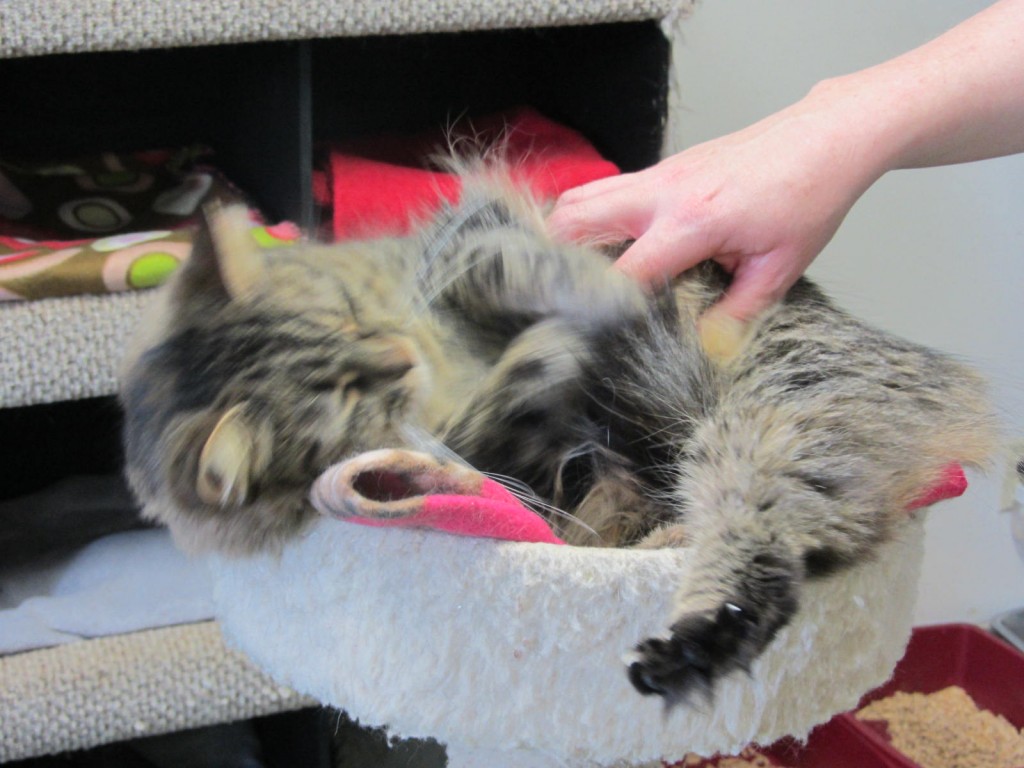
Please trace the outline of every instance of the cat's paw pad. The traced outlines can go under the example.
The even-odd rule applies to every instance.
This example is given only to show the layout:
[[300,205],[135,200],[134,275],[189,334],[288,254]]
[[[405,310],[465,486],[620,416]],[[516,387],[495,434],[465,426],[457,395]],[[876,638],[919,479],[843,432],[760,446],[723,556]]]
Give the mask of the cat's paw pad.
[[753,638],[756,633],[757,618],[749,611],[733,603],[724,603],[714,615],[694,614],[684,617],[672,625],[666,637],[646,639],[637,646],[628,668],[629,680],[641,694],[662,696],[668,706],[690,699],[695,694],[710,696],[717,679],[737,669],[745,669],[761,649]]

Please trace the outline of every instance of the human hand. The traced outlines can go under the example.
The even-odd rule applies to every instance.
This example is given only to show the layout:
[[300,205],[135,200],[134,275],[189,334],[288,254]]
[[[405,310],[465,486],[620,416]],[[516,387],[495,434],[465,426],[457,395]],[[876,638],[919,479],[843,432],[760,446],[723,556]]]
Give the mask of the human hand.
[[644,171],[600,180],[568,191],[559,198],[547,222],[558,238],[603,243],[634,241],[614,266],[648,285],[667,280],[706,259],[714,259],[733,275],[731,285],[713,311],[746,323],[782,297],[832,237],[852,205],[882,170],[856,150],[857,143],[842,141],[851,132],[842,124],[846,116],[835,115],[809,99],[736,133],[688,149]]
[[855,201],[881,175],[892,168],[920,168],[1024,152],[1024,45],[1024,0],[1001,0],[927,44],[876,66],[818,83],[801,101],[741,131],[689,149],[641,172],[595,182],[564,193],[548,219],[552,231],[563,238],[604,242],[635,240],[615,266],[646,283],[667,280],[705,259],[715,259],[734,275],[731,286],[712,312],[732,321],[747,321],[780,298],[828,242]]

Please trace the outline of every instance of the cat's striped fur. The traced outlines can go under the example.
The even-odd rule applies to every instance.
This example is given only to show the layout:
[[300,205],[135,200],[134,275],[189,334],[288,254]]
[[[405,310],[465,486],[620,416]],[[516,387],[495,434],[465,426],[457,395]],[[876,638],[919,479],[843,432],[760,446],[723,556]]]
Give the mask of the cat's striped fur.
[[798,608],[802,582],[864,560],[897,528],[907,505],[950,462],[983,464],[993,444],[993,426],[982,384],[976,375],[947,357],[879,332],[836,309],[811,283],[800,282],[729,363],[713,364],[699,346],[696,320],[726,284],[714,266],[696,268],[652,296],[608,268],[609,258],[593,249],[557,244],[546,235],[539,207],[524,195],[484,181],[469,185],[460,204],[442,212],[415,236],[326,246],[304,244],[262,253],[237,234],[245,228],[234,209],[213,214],[213,228],[199,239],[191,262],[166,286],[130,353],[123,380],[128,474],[149,515],[168,524],[183,547],[240,553],[279,548],[314,517],[307,498],[311,481],[328,465],[364,450],[397,446],[457,455],[478,469],[528,484],[542,502],[570,512],[585,525],[551,517],[560,534],[574,544],[693,546],[697,564],[690,582],[681,586],[667,635],[641,642],[629,675],[638,689],[674,701],[753,661]]

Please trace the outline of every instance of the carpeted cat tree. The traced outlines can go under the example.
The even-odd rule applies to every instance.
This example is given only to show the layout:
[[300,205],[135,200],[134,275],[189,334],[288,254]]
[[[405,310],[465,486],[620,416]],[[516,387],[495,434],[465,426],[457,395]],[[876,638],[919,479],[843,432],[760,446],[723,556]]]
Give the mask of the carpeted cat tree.
[[[280,557],[212,561],[221,625],[229,642],[256,663],[223,646],[216,625],[189,625],[0,658],[0,762],[301,707],[317,701],[339,707],[366,725],[386,725],[395,735],[433,737],[447,745],[451,766],[611,765],[731,750],[791,734],[801,737],[887,678],[908,638],[924,535],[919,520],[909,520],[877,559],[808,587],[800,611],[750,671],[723,680],[714,699],[664,712],[660,700],[642,697],[629,686],[622,657],[640,639],[663,630],[675,586],[685,580],[691,559],[687,550],[637,551],[579,549],[555,544],[462,536],[425,529],[367,527],[325,518]],[[195,0],[175,3],[78,0],[43,5],[27,0],[0,3],[0,73],[48,65],[48,55],[278,41],[428,33],[634,25],[679,17],[687,4],[668,0],[577,0],[555,4],[518,0],[389,3]],[[4,369],[0,407],[18,408],[113,395],[121,349],[147,298],[141,292],[6,303],[0,307]],[[304,219],[311,178],[299,176],[294,193],[269,202],[270,216]],[[235,157],[232,178],[241,180],[244,159],[269,157],[260,143]],[[569,87],[559,94],[584,123],[591,111]],[[319,60],[300,46],[293,62],[300,75]],[[284,102],[257,103],[252,130]],[[274,98],[306,102],[271,81]],[[94,125],[123,129],[96,110]],[[32,140],[30,129],[4,137]],[[594,132],[616,115],[603,112]],[[210,71],[197,49],[197,70]],[[273,144],[287,156],[288,141]]]

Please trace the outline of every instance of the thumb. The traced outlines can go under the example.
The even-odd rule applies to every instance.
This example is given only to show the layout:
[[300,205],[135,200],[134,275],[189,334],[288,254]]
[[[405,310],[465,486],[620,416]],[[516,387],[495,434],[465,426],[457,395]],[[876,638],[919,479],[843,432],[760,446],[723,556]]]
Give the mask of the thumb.
[[741,263],[733,274],[731,282],[724,295],[706,314],[713,314],[718,317],[728,317],[742,324],[748,324],[781,300],[800,274],[791,276],[776,273],[763,261],[756,263],[747,261]]
[[742,350],[757,326],[756,318],[782,299],[788,287],[780,289],[775,282],[768,280],[763,272],[747,270],[735,273],[732,282],[723,297],[703,314],[699,321],[699,334],[702,347],[710,359],[720,364],[726,364]]

